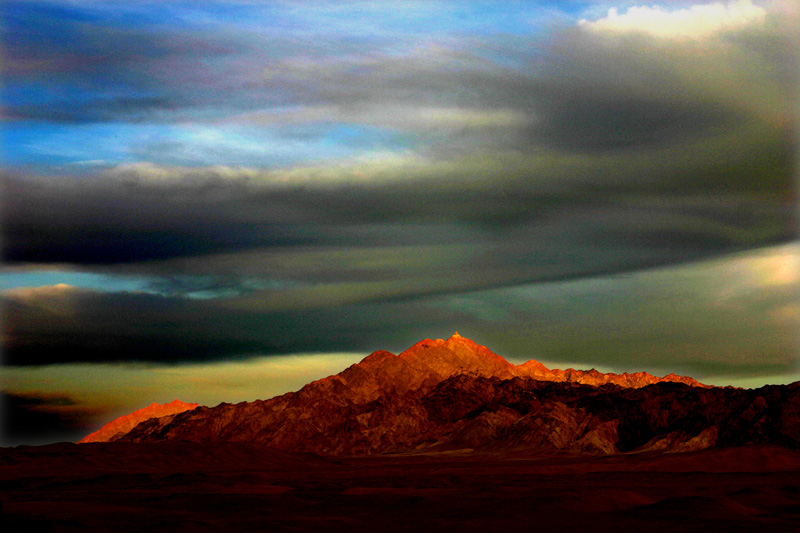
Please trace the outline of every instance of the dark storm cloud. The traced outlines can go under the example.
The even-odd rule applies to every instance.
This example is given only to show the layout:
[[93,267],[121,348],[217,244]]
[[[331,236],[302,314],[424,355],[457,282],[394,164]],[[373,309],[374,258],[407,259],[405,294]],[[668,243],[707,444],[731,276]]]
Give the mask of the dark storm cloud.
[[[529,132],[531,141],[571,151],[604,151],[674,144],[689,138],[715,134],[719,129],[742,128],[753,119],[753,107],[758,107],[755,93],[736,95],[727,84],[737,78],[746,85],[750,70],[759,64],[783,65],[786,58],[771,62],[760,54],[748,54],[744,57],[735,57],[726,48],[740,49],[735,39],[722,36],[711,48],[719,46],[713,53],[724,66],[708,64],[694,58],[699,49],[696,43],[669,43],[641,36],[606,36],[576,29],[564,31],[538,65],[540,72],[530,80],[529,89],[523,94],[528,97],[538,120]],[[774,79],[751,81],[753,88],[762,83],[772,86],[779,81]],[[781,41],[781,36],[773,36],[774,40]]]
[[584,278],[564,282],[469,290],[486,282],[488,268],[481,266],[467,280],[446,271],[429,286],[416,286],[404,279],[383,282],[325,283],[251,292],[234,298],[196,299],[133,293],[101,293],[62,286],[5,291],[6,364],[19,367],[79,362],[132,361],[173,364],[206,361],[243,360],[254,357],[307,352],[371,352],[380,348],[399,352],[424,337],[449,335],[454,329],[486,345],[499,354],[519,362],[534,358],[558,365],[560,361],[586,368],[598,365],[611,368],[645,370],[655,373],[683,372],[695,376],[751,376],[794,371],[797,324],[797,245],[785,245],[704,262],[608,277]]
[[[380,316],[371,316],[357,305],[337,307],[304,304],[304,294],[282,294],[277,297],[287,302],[285,308],[270,311],[229,308],[224,301],[170,297],[138,293],[100,293],[67,286],[54,286],[31,289],[12,289],[3,294],[4,325],[5,329],[4,364],[11,366],[31,366],[85,362],[90,363],[136,361],[173,364],[178,363],[240,359],[261,355],[317,351],[372,350],[367,332],[386,327]],[[398,332],[406,328],[400,323]]]
[[18,394],[2,391],[0,395],[0,409],[2,413],[0,425],[0,446],[35,445],[59,441],[76,441],[86,435],[95,425],[96,410],[82,406],[66,395],[36,394]]
[[[408,190],[374,191],[369,195],[351,190],[275,192],[226,185],[191,188],[183,180],[180,185],[106,188],[65,187],[60,195],[51,195],[55,187],[24,193],[12,188],[13,205],[8,206],[6,259],[11,262],[62,263],[81,264],[104,272],[142,275],[158,279],[154,291],[178,295],[200,290],[226,294],[254,293],[264,309],[295,308],[290,292],[300,283],[306,299],[313,297],[306,284],[355,283],[327,288],[337,297],[316,295],[330,305],[366,300],[404,299],[456,290],[468,290],[621,271],[698,258],[788,239],[793,235],[790,206],[748,197],[717,200],[632,201],[557,199],[547,202],[528,197],[509,197],[490,191],[467,193],[448,191],[445,203],[438,194]],[[383,284],[367,290],[366,283]]]
[[237,314],[218,315],[213,308],[196,301],[136,293],[106,294],[59,286],[36,289],[24,289],[4,295],[6,320],[5,364],[19,366],[68,363],[135,360],[173,362],[215,359],[262,349],[269,351],[270,339],[256,330],[257,320],[253,315],[243,322],[235,322],[242,317]]
[[198,254],[231,249],[247,249],[252,247],[296,244],[305,240],[305,236],[292,234],[297,228],[296,207],[286,205],[282,193],[262,200],[250,194],[243,183],[233,180],[227,183],[218,174],[199,171],[184,181],[165,186],[141,184],[124,178],[108,183],[91,181],[27,180],[8,179],[4,182],[7,201],[5,213],[5,259],[10,262],[63,262],[81,264],[110,264]]

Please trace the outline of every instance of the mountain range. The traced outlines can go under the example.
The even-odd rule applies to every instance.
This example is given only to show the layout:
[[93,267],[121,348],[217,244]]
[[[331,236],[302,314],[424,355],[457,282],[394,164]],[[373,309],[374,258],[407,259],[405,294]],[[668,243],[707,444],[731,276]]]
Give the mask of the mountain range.
[[660,379],[645,372],[615,374],[590,371],[549,369],[535,360],[516,366],[485,347],[455,333],[450,339],[423,340],[398,355],[379,350],[338,374],[308,384],[300,390],[269,399],[210,407],[174,402],[162,408],[156,404],[116,420],[80,442],[99,441],[151,442],[169,440],[210,443],[231,441],[257,443],[279,450],[341,456],[381,454],[466,451],[501,452],[566,452],[596,455],[654,451],[675,452],[756,444],[773,444],[800,450],[800,382],[751,390],[705,386],[692,378],[671,374]]

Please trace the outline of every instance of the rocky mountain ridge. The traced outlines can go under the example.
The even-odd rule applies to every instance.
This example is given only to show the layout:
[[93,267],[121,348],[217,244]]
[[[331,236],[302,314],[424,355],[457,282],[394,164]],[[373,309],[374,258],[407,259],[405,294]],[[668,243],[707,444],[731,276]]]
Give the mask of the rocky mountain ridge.
[[585,454],[611,454],[635,451],[684,451],[767,442],[791,448],[800,448],[800,384],[766,387],[753,391],[705,386],[690,378],[671,375],[660,379],[644,372],[632,374],[603,374],[597,371],[551,370],[535,361],[516,366],[482,346],[457,334],[446,340],[423,340],[398,355],[379,350],[338,374],[308,384],[300,390],[264,401],[204,407],[142,422],[126,433],[108,440],[138,441],[183,440],[193,442],[239,441],[259,443],[281,450],[312,452],[323,455],[347,455],[464,450],[506,451],[521,450],[557,450]]
[[141,422],[153,418],[160,418],[165,417],[196,408],[200,405],[196,403],[187,403],[177,400],[164,404],[159,404],[155,402],[148,406],[118,418],[106,424],[97,431],[90,434],[79,441],[79,443],[98,442],[106,442],[114,440],[117,436],[121,436],[128,432]]

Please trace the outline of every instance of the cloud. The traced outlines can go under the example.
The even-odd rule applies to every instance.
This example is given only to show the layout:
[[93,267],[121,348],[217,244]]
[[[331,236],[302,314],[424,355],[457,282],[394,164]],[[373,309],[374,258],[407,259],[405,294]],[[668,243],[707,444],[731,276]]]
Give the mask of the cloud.
[[[524,301],[520,287],[676,265],[795,239],[796,71],[790,37],[770,10],[763,21],[702,33],[702,39],[662,38],[643,30],[635,35],[585,24],[471,34],[454,30],[424,37],[400,26],[383,36],[323,31],[313,40],[303,38],[318,18],[339,16],[333,5],[302,20],[276,3],[274,18],[242,17],[252,6],[229,15],[202,6],[193,11],[171,6],[182,25],[170,27],[156,6],[130,7],[111,17],[108,4],[21,7],[17,3],[11,26],[9,105],[13,118],[9,145],[18,163],[3,176],[5,261],[18,268],[52,268],[150,279],[152,292],[43,289],[29,294],[7,293],[8,363],[21,366],[82,361],[130,360],[173,363],[312,350],[369,350],[377,337],[396,347],[430,335],[430,328],[459,329],[470,313],[432,302],[475,301],[482,317],[515,315],[494,302],[508,288],[510,301]],[[585,312],[565,313],[544,342],[553,360],[596,348],[591,341],[568,345],[558,336],[576,337],[564,324],[573,317],[589,332],[609,324],[638,331],[624,320],[594,321]],[[616,15],[617,26],[639,20],[679,16],[651,8]],[[538,339],[533,335],[506,343],[518,353]],[[729,14],[763,9],[738,2],[722,8]],[[612,358],[619,345],[607,340],[607,357],[627,365],[636,359]],[[695,340],[706,347],[721,331],[709,323],[709,337]],[[792,318],[786,306],[769,310],[768,316]],[[706,10],[673,11],[704,21]],[[547,320],[546,301],[540,314],[520,314],[531,320]],[[682,347],[658,352],[681,361]],[[633,302],[616,300],[614,317]],[[485,322],[474,317],[475,332],[486,332]]]
[[[798,247],[796,243],[741,253],[702,262],[617,275],[543,283],[485,286],[486,267],[477,268],[470,278],[448,286],[442,279],[424,287],[404,280],[376,282],[335,282],[251,292],[232,297],[202,299],[134,293],[102,293],[76,289],[67,294],[42,289],[36,298],[22,298],[12,291],[5,292],[6,329],[6,366],[31,368],[43,365],[137,361],[173,365],[177,373],[184,363],[250,361],[260,356],[307,352],[345,352],[366,354],[378,349],[401,351],[423,337],[446,336],[455,329],[518,363],[533,358],[558,366],[562,361],[589,367],[600,365],[620,371],[681,372],[697,377],[753,375],[796,371],[797,336]],[[297,257],[285,256],[300,268],[310,266]]]
[[696,5],[683,9],[665,10],[658,6],[634,6],[627,8],[626,13],[620,14],[617,8],[610,8],[606,17],[592,21],[582,19],[579,24],[595,31],[618,33],[640,32],[660,38],[701,39],[723,31],[737,30],[764,23],[767,16],[766,9],[753,4],[751,0],[732,0],[724,4],[720,2]]
[[794,243],[682,266],[662,268],[628,274],[547,284],[534,284],[430,299],[426,304],[473,336],[480,336],[485,344],[519,362],[533,358],[561,368],[565,362],[586,367],[607,365],[619,369],[646,369],[655,374],[674,372],[691,375],[699,379],[714,375],[717,383],[724,384],[726,379],[796,373],[798,368],[798,317],[796,313],[798,284],[797,260],[800,255],[798,244]]
[[62,298],[69,297],[69,295],[74,293],[78,290],[76,287],[62,283],[49,286],[25,287],[12,288],[5,290],[4,294],[12,298],[18,299],[23,301],[34,300],[41,298],[55,297]]
[[[215,318],[215,308],[190,300],[135,292],[107,293],[78,289],[67,291],[49,290],[45,288],[20,294],[19,290],[5,291],[3,295],[5,304],[4,363],[10,365],[31,365],[54,364],[82,361],[183,361],[212,359],[224,354],[247,354],[260,349],[271,351],[269,337],[253,331],[257,317],[240,317],[233,313]],[[245,321],[237,324],[239,317]]]
[[0,391],[0,409],[2,413],[0,429],[0,446],[36,445],[62,441],[76,441],[85,436],[94,425],[95,418],[104,414],[95,408],[80,404],[68,395],[62,394],[44,394],[40,392],[17,393]]
[[271,109],[236,116],[233,120],[238,122],[262,124],[267,125],[301,123],[309,123],[325,121],[357,123],[415,131],[457,131],[478,129],[518,127],[530,123],[530,119],[514,109],[487,109],[450,106],[422,106],[409,103],[405,105],[401,104],[382,103],[353,106],[342,105],[338,106],[306,106],[289,109]]
[[[412,26],[383,40],[330,32],[298,41],[291,26],[270,33],[258,32],[238,16],[218,19],[212,30],[193,24],[177,27],[171,33],[152,23],[157,14],[144,16],[145,24],[127,25],[89,9],[89,15],[71,7],[54,14],[52,9],[40,6],[22,11],[13,28],[30,41],[17,52],[34,49],[40,57],[63,49],[37,29],[42,18],[70,42],[70,54],[86,59],[72,64],[34,64],[16,81],[44,79],[59,91],[25,83],[15,84],[21,94],[8,100],[13,113],[30,118],[82,121],[141,122],[136,146],[122,146],[109,155],[132,154],[145,163],[176,167],[209,165],[285,167],[319,155],[351,157],[405,150],[430,161],[457,164],[464,155],[489,148],[498,160],[547,148],[592,155],[714,136],[722,130],[753,128],[754,113],[768,113],[771,120],[786,120],[793,100],[776,78],[787,68],[786,35],[781,35],[773,18],[751,28],[746,36],[706,39],[702,45],[641,39],[621,47],[610,33],[593,31],[586,25],[551,30],[549,34],[507,35],[490,33],[480,40],[460,33],[412,40]],[[266,20],[307,18],[304,24],[341,15],[341,9],[321,8],[306,15],[289,6]],[[746,2],[670,12],[677,13],[721,9],[727,14],[765,10]],[[132,136],[118,125],[116,133],[103,135],[109,145]],[[337,130],[358,127],[358,135],[341,136]],[[153,43],[149,53],[139,49],[133,42]],[[52,98],[54,93],[72,95],[70,103]],[[152,126],[170,124],[161,135],[152,133]],[[73,18],[89,17],[91,24],[77,24]],[[102,87],[91,82],[96,76],[106,80]],[[90,83],[76,92],[75,83]],[[75,116],[57,118],[67,110]],[[53,142],[39,143],[52,150]],[[115,108],[108,102],[125,102]]]

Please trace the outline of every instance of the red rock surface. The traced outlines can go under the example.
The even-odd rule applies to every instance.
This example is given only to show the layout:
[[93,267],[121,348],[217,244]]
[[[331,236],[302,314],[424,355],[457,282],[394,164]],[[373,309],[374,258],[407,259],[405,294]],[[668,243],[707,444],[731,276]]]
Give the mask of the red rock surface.
[[204,443],[231,441],[257,443],[281,450],[310,452],[322,455],[354,455],[407,452],[460,450],[515,451],[560,451],[596,455],[656,451],[686,451],[751,444],[777,444],[790,448],[800,448],[800,384],[749,390],[708,387],[690,378],[672,375],[660,379],[646,373],[604,374],[596,371],[550,370],[534,360],[517,367],[483,347],[456,334],[449,339],[423,340],[397,356],[385,351],[376,352],[338,374],[310,383],[299,391],[263,401],[200,408],[170,416],[146,420],[124,434],[115,434],[108,439],[142,442],[177,440]]
[[128,432],[141,422],[153,418],[160,418],[197,408],[199,404],[195,403],[184,403],[177,399],[169,403],[163,404],[154,403],[144,408],[140,409],[109,422],[97,431],[92,433],[81,439],[80,443],[99,442],[105,442],[113,440],[118,436]]

